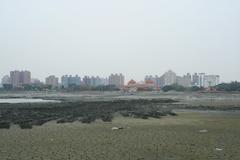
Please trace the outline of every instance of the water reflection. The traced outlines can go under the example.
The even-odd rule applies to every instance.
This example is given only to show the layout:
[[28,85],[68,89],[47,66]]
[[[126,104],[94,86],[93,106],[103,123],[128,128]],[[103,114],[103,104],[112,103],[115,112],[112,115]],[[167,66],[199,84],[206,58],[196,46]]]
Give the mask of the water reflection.
[[61,101],[53,100],[49,100],[39,99],[35,99],[19,98],[7,98],[5,99],[0,99],[0,103],[12,103],[10,104],[17,103],[58,103]]

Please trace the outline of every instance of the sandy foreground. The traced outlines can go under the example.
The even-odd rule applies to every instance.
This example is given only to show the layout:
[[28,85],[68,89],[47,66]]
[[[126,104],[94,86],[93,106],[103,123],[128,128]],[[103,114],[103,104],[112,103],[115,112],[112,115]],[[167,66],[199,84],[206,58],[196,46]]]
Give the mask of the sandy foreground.
[[[0,129],[0,159],[3,160],[92,160],[181,160],[240,160],[240,112],[204,111],[177,111],[178,115],[175,117],[169,116],[158,119],[151,118],[147,120],[131,118],[115,117],[113,121],[106,123],[99,121],[89,124],[83,124],[79,122],[60,124],[53,122],[46,123],[42,126],[35,126],[31,129],[23,130],[16,126],[12,126],[10,130],[4,129]],[[112,130],[113,127],[124,127],[120,130]]]

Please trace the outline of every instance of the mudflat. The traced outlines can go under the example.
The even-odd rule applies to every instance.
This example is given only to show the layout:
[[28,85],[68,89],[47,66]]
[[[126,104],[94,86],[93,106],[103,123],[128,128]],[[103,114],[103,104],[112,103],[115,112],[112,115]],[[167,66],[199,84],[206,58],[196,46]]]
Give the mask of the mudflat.
[[56,97],[48,96],[39,98],[44,98],[63,101],[61,103],[13,104],[0,104],[2,129],[0,129],[0,160],[7,160],[115,160],[216,160],[240,160],[240,111],[239,94],[205,94],[197,93],[191,94],[187,93],[177,94],[154,94],[142,93],[139,95],[117,95],[112,96],[108,95],[80,95]]
[[[204,111],[202,112],[178,111],[178,116],[172,117],[168,116],[160,119],[151,118],[146,120],[143,119],[129,118],[118,116],[111,122],[106,122],[97,121],[91,124],[84,124],[77,122],[73,123],[57,124],[54,122],[47,123],[42,126],[35,126],[29,130],[24,130],[14,125],[11,129],[4,129],[0,130],[0,154],[2,160],[8,159],[15,160],[61,160],[75,160],[79,159],[100,160],[124,160],[151,159],[155,160],[159,159],[180,160],[192,159],[197,160],[210,160],[214,159],[227,160],[239,160],[240,156],[239,148],[240,140],[240,112],[223,112],[219,111],[209,112]],[[112,127],[121,127],[124,129],[118,130],[112,130]],[[199,132],[204,129],[207,132]]]

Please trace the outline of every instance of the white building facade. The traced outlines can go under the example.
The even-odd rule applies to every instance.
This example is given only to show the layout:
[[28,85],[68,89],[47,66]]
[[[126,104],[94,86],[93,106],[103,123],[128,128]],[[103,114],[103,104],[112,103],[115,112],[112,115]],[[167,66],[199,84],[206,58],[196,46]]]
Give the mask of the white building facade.
[[212,87],[218,85],[220,82],[220,76],[218,75],[205,75],[204,78],[204,83],[203,87],[206,88]]
[[177,83],[177,77],[176,73],[170,70],[164,74],[161,78],[162,84],[162,86],[172,85]]

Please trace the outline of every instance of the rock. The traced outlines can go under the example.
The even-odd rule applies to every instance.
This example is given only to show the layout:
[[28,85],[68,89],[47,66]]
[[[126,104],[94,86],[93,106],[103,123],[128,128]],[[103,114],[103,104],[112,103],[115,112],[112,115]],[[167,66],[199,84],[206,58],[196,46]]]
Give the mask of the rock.
[[125,128],[122,127],[112,127],[112,130],[121,130]]
[[116,127],[112,127],[112,130],[118,130],[120,128]]
[[207,133],[209,131],[207,130],[203,129],[205,130],[199,130],[199,133]]
[[216,151],[222,151],[224,150],[220,148],[216,148]]

